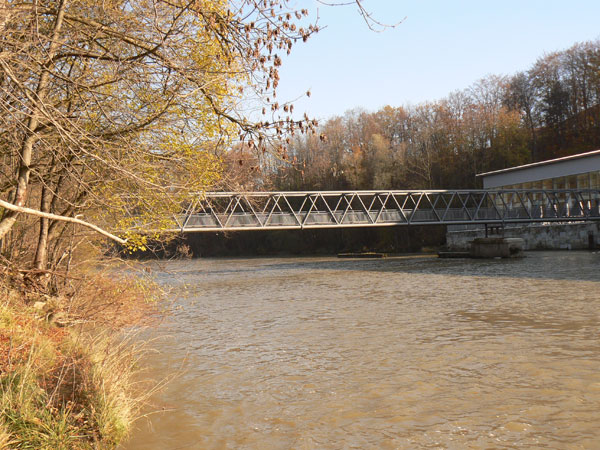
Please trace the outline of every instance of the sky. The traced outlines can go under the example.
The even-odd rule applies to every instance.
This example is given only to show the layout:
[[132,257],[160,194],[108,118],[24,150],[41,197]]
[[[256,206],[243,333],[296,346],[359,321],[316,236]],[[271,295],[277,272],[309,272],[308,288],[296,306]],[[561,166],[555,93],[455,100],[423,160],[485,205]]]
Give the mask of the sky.
[[[487,75],[509,75],[529,69],[538,58],[549,52],[563,50],[578,42],[600,39],[600,0],[363,0],[364,7],[379,21],[392,24],[402,21],[398,26],[378,33],[370,30],[354,6],[326,7],[313,0],[296,0],[295,5],[301,8],[308,8],[324,29],[305,42],[296,44],[280,71],[281,79],[278,91],[279,102],[300,98],[295,104],[295,114],[307,112],[310,117],[325,119],[358,107],[372,112],[386,105],[400,106],[441,99],[453,91],[465,89]],[[303,95],[307,90],[311,90],[311,98]]]

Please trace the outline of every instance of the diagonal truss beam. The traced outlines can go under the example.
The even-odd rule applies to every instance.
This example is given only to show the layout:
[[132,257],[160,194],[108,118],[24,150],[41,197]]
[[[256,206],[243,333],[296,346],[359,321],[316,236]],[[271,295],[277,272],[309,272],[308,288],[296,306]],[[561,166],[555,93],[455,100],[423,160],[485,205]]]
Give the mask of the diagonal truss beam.
[[274,229],[327,228],[439,224],[492,224],[600,220],[600,189],[569,190],[434,190],[412,191],[329,191],[291,192],[208,192],[200,195],[182,207],[182,213],[173,217],[177,227],[173,231],[187,232]]

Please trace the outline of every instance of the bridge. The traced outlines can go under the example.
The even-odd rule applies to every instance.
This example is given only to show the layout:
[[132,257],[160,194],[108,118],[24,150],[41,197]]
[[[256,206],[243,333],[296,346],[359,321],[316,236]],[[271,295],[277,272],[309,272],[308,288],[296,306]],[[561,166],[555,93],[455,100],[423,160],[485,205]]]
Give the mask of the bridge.
[[502,225],[510,223],[540,223],[600,220],[600,189],[567,189],[563,190],[443,190],[337,191],[283,192],[209,192],[201,194],[186,208],[185,212],[175,217],[177,228],[172,231],[191,232],[238,231],[390,226],[407,225],[448,225],[471,224]]

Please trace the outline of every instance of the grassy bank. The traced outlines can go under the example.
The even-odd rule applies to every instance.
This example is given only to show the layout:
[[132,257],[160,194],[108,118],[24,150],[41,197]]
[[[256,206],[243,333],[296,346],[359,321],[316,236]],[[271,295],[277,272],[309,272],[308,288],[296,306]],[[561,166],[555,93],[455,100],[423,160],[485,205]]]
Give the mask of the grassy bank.
[[143,293],[133,280],[114,281],[103,277],[81,280],[76,288],[61,296],[49,295],[23,277],[4,274],[0,279],[0,449],[112,449],[126,437],[139,407],[145,398],[141,388],[132,382],[138,352],[123,338],[122,327],[139,321],[150,311]]

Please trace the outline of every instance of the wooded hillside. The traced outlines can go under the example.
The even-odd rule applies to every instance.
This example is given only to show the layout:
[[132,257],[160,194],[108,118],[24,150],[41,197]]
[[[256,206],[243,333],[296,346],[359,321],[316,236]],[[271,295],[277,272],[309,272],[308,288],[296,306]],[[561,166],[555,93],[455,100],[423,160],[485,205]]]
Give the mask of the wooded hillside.
[[276,188],[289,190],[312,189],[376,189],[473,188],[478,187],[474,174],[579,153],[600,148],[600,41],[577,44],[567,50],[544,55],[528,70],[511,76],[488,76],[464,90],[455,92],[442,99],[413,106],[385,107],[375,113],[356,109],[325,121],[320,130],[327,138],[316,136],[301,137],[292,141],[288,159],[279,164],[272,179]]

